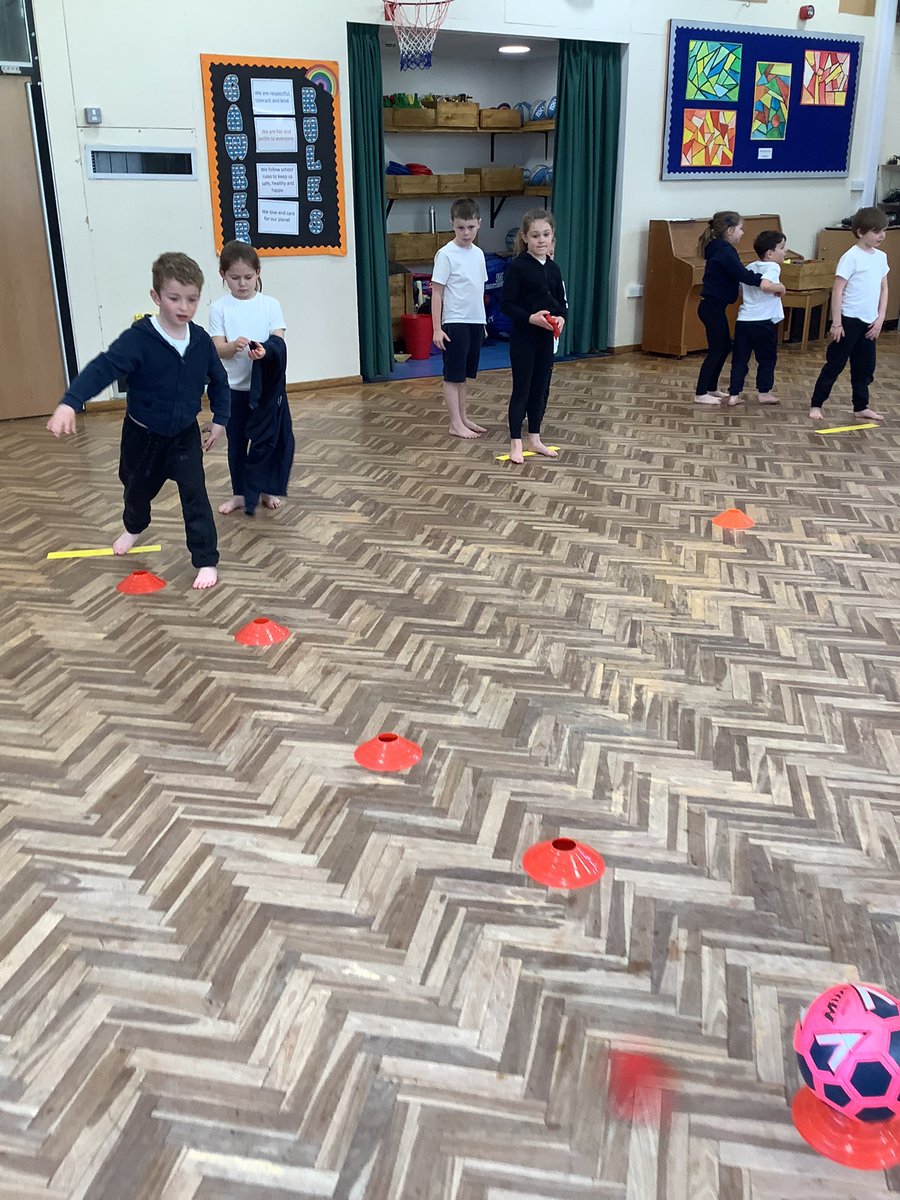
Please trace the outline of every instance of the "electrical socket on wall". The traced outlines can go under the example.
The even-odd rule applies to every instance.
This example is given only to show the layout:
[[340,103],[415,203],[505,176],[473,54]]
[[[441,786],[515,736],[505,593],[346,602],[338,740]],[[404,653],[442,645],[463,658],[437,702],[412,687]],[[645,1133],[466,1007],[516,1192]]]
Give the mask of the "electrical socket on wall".
[[631,284],[626,286],[625,294],[627,298],[639,298],[643,296],[644,292],[643,284]]

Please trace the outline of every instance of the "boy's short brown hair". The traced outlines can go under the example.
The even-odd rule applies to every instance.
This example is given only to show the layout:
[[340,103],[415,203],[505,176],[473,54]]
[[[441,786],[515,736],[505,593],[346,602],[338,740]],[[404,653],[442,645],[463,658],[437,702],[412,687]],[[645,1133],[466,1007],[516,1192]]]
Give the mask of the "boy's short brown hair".
[[182,252],[165,252],[156,259],[152,266],[152,289],[159,294],[166,280],[173,280],[184,285],[194,285],[201,291],[204,284],[204,276],[199,264]]
[[887,228],[889,222],[886,214],[880,209],[876,207],[866,207],[858,210],[851,219],[850,229],[857,236],[873,231],[879,231]]
[[469,220],[481,218],[480,209],[478,204],[473,198],[461,198],[454,201],[451,207],[450,214],[451,222],[458,220]]

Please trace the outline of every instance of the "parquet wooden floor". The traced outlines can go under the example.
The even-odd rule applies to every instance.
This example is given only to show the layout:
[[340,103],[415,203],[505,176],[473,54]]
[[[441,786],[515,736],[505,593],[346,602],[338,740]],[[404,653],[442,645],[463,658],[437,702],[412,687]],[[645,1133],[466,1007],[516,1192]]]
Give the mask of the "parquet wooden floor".
[[[281,513],[221,518],[222,585],[195,594],[174,492],[166,492],[150,534],[164,549],[146,560],[170,585],[151,597],[122,597],[112,585],[140,560],[45,561],[48,550],[107,544],[118,528],[117,415],[93,414],[70,443],[55,443],[36,421],[0,425],[0,568],[3,585],[0,794],[0,1196],[22,1200],[869,1200],[900,1191],[900,1176],[853,1174],[814,1155],[792,1129],[787,1102],[799,1084],[789,1038],[801,1003],[840,977],[899,986],[900,846],[900,354],[896,333],[882,337],[876,398],[893,415],[884,428],[824,438],[804,415],[822,349],[780,358],[781,409],[699,410],[690,404],[697,363],[629,356],[558,367],[547,431],[565,449],[559,462],[500,465],[507,374],[481,376],[471,407],[495,432],[479,444],[449,440],[433,381],[325,392],[294,402],[299,461],[291,502]],[[671,1119],[661,1127],[622,1124],[609,1113],[605,1091],[611,1047],[653,1049],[681,1075]],[[600,848],[609,866],[599,887],[551,893],[525,879],[519,862],[526,846],[564,831]],[[355,745],[389,727],[423,744],[424,761],[405,776],[367,774],[352,761]],[[257,614],[283,621],[294,636],[265,652],[238,646],[231,634]],[[709,517],[736,503],[758,523],[740,536],[711,528]],[[212,495],[227,495],[224,450],[208,460]],[[834,398],[828,414],[844,425],[849,403]]]

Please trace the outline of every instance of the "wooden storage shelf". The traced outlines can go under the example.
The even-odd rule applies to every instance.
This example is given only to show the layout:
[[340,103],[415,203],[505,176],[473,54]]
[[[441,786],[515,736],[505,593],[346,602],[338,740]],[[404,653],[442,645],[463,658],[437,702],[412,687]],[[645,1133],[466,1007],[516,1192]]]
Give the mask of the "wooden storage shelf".
[[[496,136],[514,136],[534,132],[547,133],[555,131],[555,120],[530,122],[520,128],[460,127],[445,127],[430,125],[395,127],[385,125],[385,133],[441,135],[478,134]],[[397,111],[419,111],[412,109],[398,109]],[[387,108],[386,112],[394,111]]]
[[[525,187],[513,190],[468,190],[461,188],[459,194],[474,197],[485,197],[506,198],[518,196],[550,196],[550,186],[540,187],[525,186]],[[429,192],[413,193],[407,192],[401,195],[389,196],[389,202],[400,200],[427,199],[434,200],[436,193],[433,191]]]

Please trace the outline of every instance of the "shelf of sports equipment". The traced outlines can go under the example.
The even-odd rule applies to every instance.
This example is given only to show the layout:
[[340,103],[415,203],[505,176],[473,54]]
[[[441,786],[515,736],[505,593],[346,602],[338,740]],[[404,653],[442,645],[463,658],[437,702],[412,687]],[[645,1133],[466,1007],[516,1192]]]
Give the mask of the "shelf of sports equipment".
[[[556,124],[555,120],[530,121],[518,128],[503,129],[423,126],[419,127],[395,127],[385,126],[385,135],[407,135],[412,134],[433,136],[454,135],[490,135],[491,159],[493,163],[495,156],[495,137],[500,136],[514,136],[535,133],[544,133],[544,158],[549,154],[549,134],[555,132]],[[389,108],[384,112],[391,112]]]
[[[523,186],[522,188],[511,190],[476,190],[460,189],[466,196],[475,198],[489,197],[491,202],[490,209],[490,226],[493,227],[506,199],[513,197],[529,197],[546,198],[550,196],[551,190],[549,186]],[[424,192],[408,193],[388,197],[386,209],[386,216],[390,215],[395,201],[428,199],[435,200],[438,194],[433,191]]]

